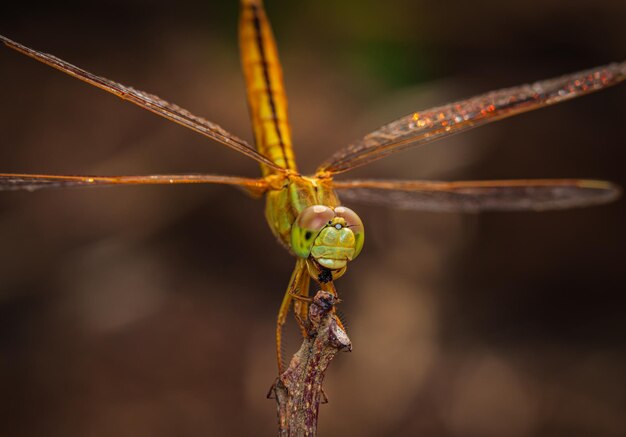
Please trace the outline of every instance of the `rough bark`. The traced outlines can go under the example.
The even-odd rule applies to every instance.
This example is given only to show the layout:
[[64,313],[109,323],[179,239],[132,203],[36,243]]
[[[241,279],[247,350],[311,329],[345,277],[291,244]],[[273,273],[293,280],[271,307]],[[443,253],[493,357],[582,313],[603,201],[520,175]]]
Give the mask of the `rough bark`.
[[304,321],[307,331],[307,335],[298,351],[293,357],[287,369],[280,375],[271,391],[277,402],[280,437],[293,436],[315,436],[317,432],[317,422],[320,402],[325,402],[325,397],[321,387],[327,367],[339,350],[351,351],[352,345],[343,327],[334,310],[334,306],[338,300],[333,294],[327,291],[319,290],[309,307],[308,320]]

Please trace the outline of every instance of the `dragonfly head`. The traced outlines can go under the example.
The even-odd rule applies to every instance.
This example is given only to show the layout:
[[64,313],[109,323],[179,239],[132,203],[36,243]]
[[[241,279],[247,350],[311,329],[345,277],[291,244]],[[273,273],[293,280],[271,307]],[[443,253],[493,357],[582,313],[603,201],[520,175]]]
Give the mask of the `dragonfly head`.
[[319,205],[314,205],[306,208],[299,214],[291,229],[291,246],[295,253],[302,258],[313,258],[322,267],[331,271],[335,279],[345,272],[348,261],[355,259],[361,251],[364,241],[364,229],[362,221],[356,213],[347,207],[339,206],[333,209],[327,206]]

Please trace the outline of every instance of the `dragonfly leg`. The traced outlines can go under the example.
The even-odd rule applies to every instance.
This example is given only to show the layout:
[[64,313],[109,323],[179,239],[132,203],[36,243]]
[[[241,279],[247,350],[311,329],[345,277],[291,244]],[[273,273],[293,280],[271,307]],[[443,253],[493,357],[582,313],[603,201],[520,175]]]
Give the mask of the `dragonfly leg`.
[[296,294],[292,295],[292,299],[294,299],[294,311],[295,317],[304,338],[308,336],[308,331],[306,323],[308,319],[308,312],[309,304],[313,301],[309,296],[309,288],[310,280],[308,274],[303,274],[298,288]]
[[[302,282],[302,277],[305,276],[306,269],[304,261],[299,258],[292,274],[285,294],[278,312],[276,330],[276,354],[279,374],[282,374],[284,370],[284,365],[282,349],[282,332],[289,310],[293,296],[298,294],[297,291]],[[307,288],[308,286],[308,277],[307,279]]]
[[[283,373],[285,369],[282,347],[282,333],[292,301],[294,301],[294,312],[296,320],[304,338],[308,336],[308,313],[309,305],[312,300],[309,295],[310,273],[311,266],[307,267],[308,262],[302,259],[298,259],[282,302],[278,313],[276,329],[276,352],[279,374]],[[337,296],[337,292],[332,281],[327,282],[318,282],[320,288]],[[336,321],[341,325],[340,319]],[[338,298],[336,302],[341,302]]]

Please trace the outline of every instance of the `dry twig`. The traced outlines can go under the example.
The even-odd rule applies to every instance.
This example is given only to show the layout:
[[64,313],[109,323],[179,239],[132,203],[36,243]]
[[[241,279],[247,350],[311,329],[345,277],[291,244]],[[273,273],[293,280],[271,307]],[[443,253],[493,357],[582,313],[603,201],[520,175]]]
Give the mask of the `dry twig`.
[[320,402],[325,402],[325,397],[322,390],[322,384],[326,369],[337,352],[341,350],[351,351],[352,345],[343,327],[334,310],[334,306],[338,300],[333,294],[327,291],[319,290],[309,307],[308,320],[304,321],[307,332],[307,336],[298,351],[293,357],[287,369],[281,374],[270,392],[277,401],[280,437],[293,436],[315,436],[317,431],[317,421]]

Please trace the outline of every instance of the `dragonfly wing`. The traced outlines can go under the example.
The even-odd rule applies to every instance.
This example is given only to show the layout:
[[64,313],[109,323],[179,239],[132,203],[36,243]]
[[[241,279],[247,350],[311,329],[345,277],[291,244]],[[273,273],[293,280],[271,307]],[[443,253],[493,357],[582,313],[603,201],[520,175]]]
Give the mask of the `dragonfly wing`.
[[620,187],[605,181],[572,179],[532,179],[526,180],[476,181],[442,182],[424,181],[374,180],[335,181],[334,185],[342,199],[352,201],[420,211],[445,212],[516,211],[528,210],[533,211],[554,210],[589,206],[607,203],[618,198],[621,192]]
[[161,175],[133,176],[79,176],[57,175],[21,174],[0,174],[0,191],[10,191],[23,190],[32,191],[49,188],[84,187],[124,185],[149,185],[162,184],[166,185],[181,184],[223,184],[241,187],[253,195],[260,195],[266,190],[267,184],[264,179],[255,179],[207,174]]
[[9,47],[78,79],[104,90],[141,107],[221,143],[259,162],[281,171],[279,167],[266,157],[260,154],[245,141],[228,132],[216,124],[199,117],[176,105],[165,101],[156,96],[93,74],[51,55],[34,50],[0,35],[0,41]]
[[318,172],[341,173],[366,164],[411,147],[416,147],[484,124],[567,100],[614,85],[626,79],[626,62],[621,62],[535,83],[491,92],[442,106],[413,113],[385,125],[349,146],[338,151],[319,168]]

